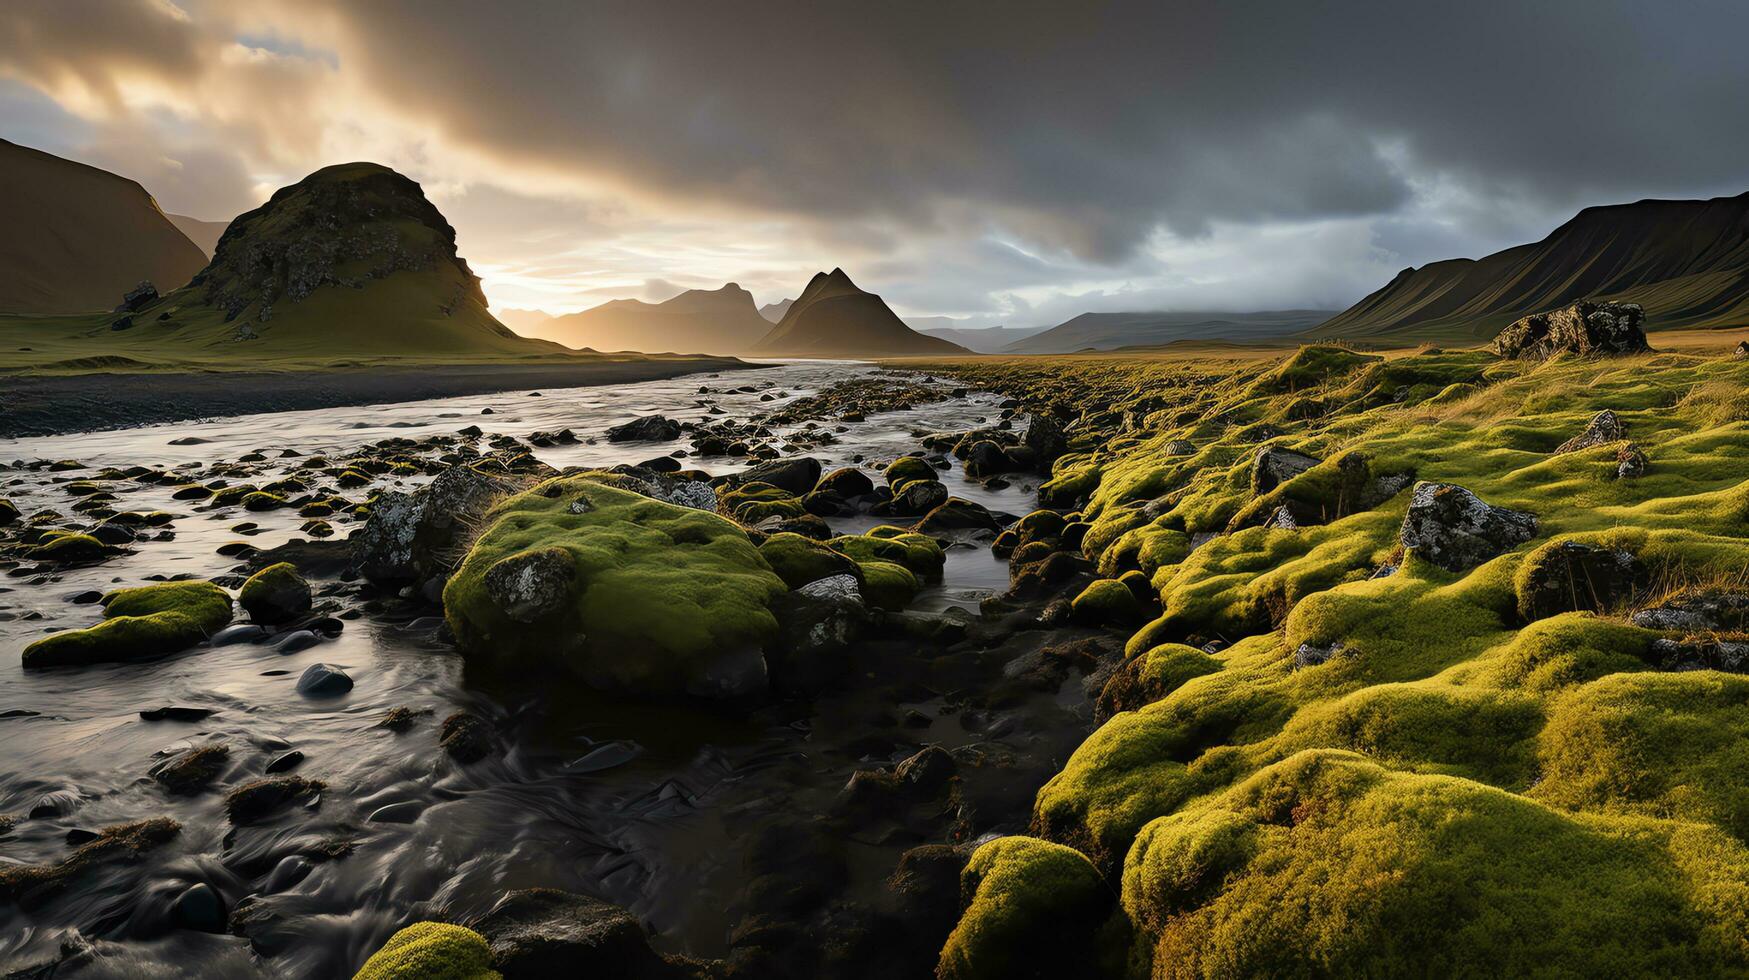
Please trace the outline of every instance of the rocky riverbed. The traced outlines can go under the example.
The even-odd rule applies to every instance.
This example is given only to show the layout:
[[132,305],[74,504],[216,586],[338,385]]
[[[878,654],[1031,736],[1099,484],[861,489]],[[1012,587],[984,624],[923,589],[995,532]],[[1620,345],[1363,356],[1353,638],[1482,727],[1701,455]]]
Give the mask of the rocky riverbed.
[[[851,364],[810,363],[641,383],[286,413],[0,443],[0,495],[18,514],[0,534],[0,893],[0,966],[30,975],[347,976],[401,927],[420,920],[473,923],[488,937],[557,921],[616,935],[625,975],[892,976],[927,974],[959,911],[959,873],[972,842],[1026,829],[1035,792],[1093,727],[1095,698],[1120,655],[1122,636],[1044,608],[1053,590],[1012,584],[991,540],[1034,506],[1042,451],[1013,403],[942,378]],[[521,487],[559,472],[615,470],[614,487],[723,513],[744,525],[805,608],[780,613],[786,653],[735,698],[631,697],[549,672],[491,669],[460,655],[440,600],[443,574],[380,575],[352,537],[404,506],[461,512],[463,504],[423,488],[449,472]],[[243,601],[230,625],[174,656],[88,664],[78,643],[58,641],[27,670],[26,646],[118,615],[114,589],[206,580]],[[848,565],[854,615],[787,557],[801,541],[884,548],[871,528],[914,525],[940,559],[878,609],[874,565]],[[804,659],[830,615],[837,636],[829,658]]]

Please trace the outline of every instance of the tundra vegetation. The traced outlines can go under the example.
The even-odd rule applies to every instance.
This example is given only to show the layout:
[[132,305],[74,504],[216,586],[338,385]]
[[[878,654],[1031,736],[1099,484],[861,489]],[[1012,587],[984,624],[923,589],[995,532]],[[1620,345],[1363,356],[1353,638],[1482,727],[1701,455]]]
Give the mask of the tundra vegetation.
[[1100,699],[1102,722],[1035,798],[1029,838],[998,838],[976,851],[962,877],[962,918],[940,956],[941,977],[1013,976],[1017,963],[1075,963],[1126,976],[1509,974],[1721,975],[1749,970],[1749,683],[1741,599],[1749,568],[1749,360],[1698,352],[1512,360],[1478,350],[1376,355],[1316,345],[1277,358],[1196,356],[999,359],[935,367],[1060,421],[1071,442],[1039,493],[1042,507],[999,538],[1018,580],[1069,552],[1098,574],[1075,587],[1072,615],[1128,634],[1127,659]]

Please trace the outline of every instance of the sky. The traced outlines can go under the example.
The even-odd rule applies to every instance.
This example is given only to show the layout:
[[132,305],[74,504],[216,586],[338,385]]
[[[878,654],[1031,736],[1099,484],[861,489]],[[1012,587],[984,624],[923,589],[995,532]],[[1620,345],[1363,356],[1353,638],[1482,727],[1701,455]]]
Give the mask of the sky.
[[1342,309],[1409,266],[1539,239],[1583,206],[1651,198],[1707,197],[1749,191],[1749,4],[1706,0],[1481,2],[1030,3],[1025,1],[491,2],[461,0],[7,0],[0,4],[0,136],[138,179],[169,212],[225,221],[325,164],[373,159],[415,178],[449,219],[493,306],[568,312],[624,296],[659,301],[684,289],[740,282],[763,304],[797,294],[813,272],[838,266],[905,315],[960,317],[966,326],[1054,324],[1084,311]]

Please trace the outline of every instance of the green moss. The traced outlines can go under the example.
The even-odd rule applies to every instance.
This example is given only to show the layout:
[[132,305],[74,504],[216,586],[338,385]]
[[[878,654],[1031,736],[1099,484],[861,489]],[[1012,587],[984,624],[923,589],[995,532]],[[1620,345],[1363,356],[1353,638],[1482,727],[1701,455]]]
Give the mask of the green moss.
[[771,536],[759,545],[759,553],[789,588],[794,589],[814,581],[834,575],[849,574],[861,578],[862,572],[854,560],[822,543],[792,532],[782,532]]
[[287,506],[288,502],[284,496],[263,491],[246,494],[241,500],[242,505],[249,511],[259,512],[273,510]]
[[885,476],[887,483],[896,491],[901,490],[906,483],[918,480],[935,480],[938,474],[932,465],[920,457],[907,456],[896,459],[886,467]]
[[753,525],[771,517],[790,518],[803,516],[806,512],[802,501],[780,488],[761,482],[752,482],[739,485],[719,495],[719,508],[723,513],[744,524]]
[[1520,797],[1453,777],[1397,773],[1350,754],[1322,751],[1295,755],[1215,797],[1153,822],[1142,832],[1124,865],[1122,901],[1157,975],[1527,975],[1719,975],[1749,970],[1749,946],[1741,939],[1749,918],[1749,851],[1711,827],[1636,819],[1567,816]]
[[1069,848],[1028,837],[1001,837],[979,846],[962,873],[961,890],[970,900],[964,915],[942,948],[935,976],[943,980],[979,980],[1026,976],[1075,975],[1085,968],[1095,930],[1112,898],[1095,868],[1083,855]]
[[81,533],[56,534],[42,543],[25,551],[26,556],[34,560],[63,564],[83,564],[101,561],[118,554],[119,550],[89,535]]
[[212,495],[211,499],[214,504],[221,506],[232,506],[240,503],[248,496],[260,492],[258,488],[251,484],[239,484],[218,489]]
[[863,534],[838,536],[830,540],[830,547],[862,563],[876,561],[887,562],[903,566],[920,578],[939,578],[945,563],[945,554],[940,544],[930,536],[889,526],[881,526]]
[[1116,579],[1099,579],[1090,584],[1070,602],[1072,614],[1077,621],[1091,625],[1119,625],[1136,623],[1143,617],[1143,607],[1127,584]]
[[240,589],[238,598],[239,604],[256,623],[276,624],[288,621],[309,610],[312,603],[309,583],[300,575],[294,565],[282,562],[263,568],[248,579]]
[[165,656],[198,644],[230,622],[233,612],[230,597],[222,588],[207,582],[176,582],[120,590],[105,597],[104,621],[90,628],[60,632],[26,646],[21,661],[28,668],[114,662]]
[[354,980],[498,980],[502,975],[493,969],[490,949],[482,936],[462,926],[435,922],[421,922],[406,927],[394,934],[383,947],[371,956],[354,976]]
[[860,569],[864,579],[862,590],[866,601],[873,606],[892,611],[903,610],[922,588],[918,578],[911,570],[899,564],[876,560],[860,562]]
[[[655,692],[679,691],[726,655],[763,646],[777,631],[768,605],[786,589],[741,529],[714,514],[668,504],[582,478],[557,478],[507,499],[489,511],[487,527],[444,590],[445,614],[462,647],[470,656],[562,664],[596,683]],[[543,555],[557,557],[557,594],[529,603],[506,602],[507,592],[487,586],[495,567],[507,576]],[[514,576],[501,583],[506,589],[519,586]]]

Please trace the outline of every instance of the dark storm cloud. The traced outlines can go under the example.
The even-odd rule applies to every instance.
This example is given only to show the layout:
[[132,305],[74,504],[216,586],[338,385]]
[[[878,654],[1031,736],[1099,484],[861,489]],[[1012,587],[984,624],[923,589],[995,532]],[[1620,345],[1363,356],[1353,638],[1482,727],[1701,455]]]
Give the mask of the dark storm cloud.
[[[701,227],[730,242],[734,222],[763,221],[757,234],[780,236],[798,282],[811,264],[861,263],[863,281],[916,312],[1053,308],[1040,291],[1120,302],[1308,305],[1356,298],[1381,270],[1539,237],[1578,206],[1650,196],[1700,196],[1749,188],[1749,59],[1741,55],[1749,8],[1729,2],[1302,3],[720,2],[479,3],[474,0],[245,0],[19,1],[0,10],[0,73],[72,103],[128,115],[123,75],[190,90],[178,124],[193,125],[203,104],[224,104],[211,127],[240,152],[287,167],[347,145],[334,110],[367,105],[430,142],[400,164],[429,185],[486,183],[533,200],[551,196],[554,176],[639,203],[626,214],[674,229],[665,250],[651,233],[613,252],[652,263],[635,278],[687,279]],[[576,235],[626,234],[623,225],[579,217]],[[460,152],[488,162],[461,176],[443,169]],[[565,233],[549,215],[531,217],[545,242]],[[1243,241],[1279,267],[1265,271],[1233,248]],[[1259,283],[1304,283],[1299,302]],[[772,270],[776,256],[759,254],[746,267]]]

